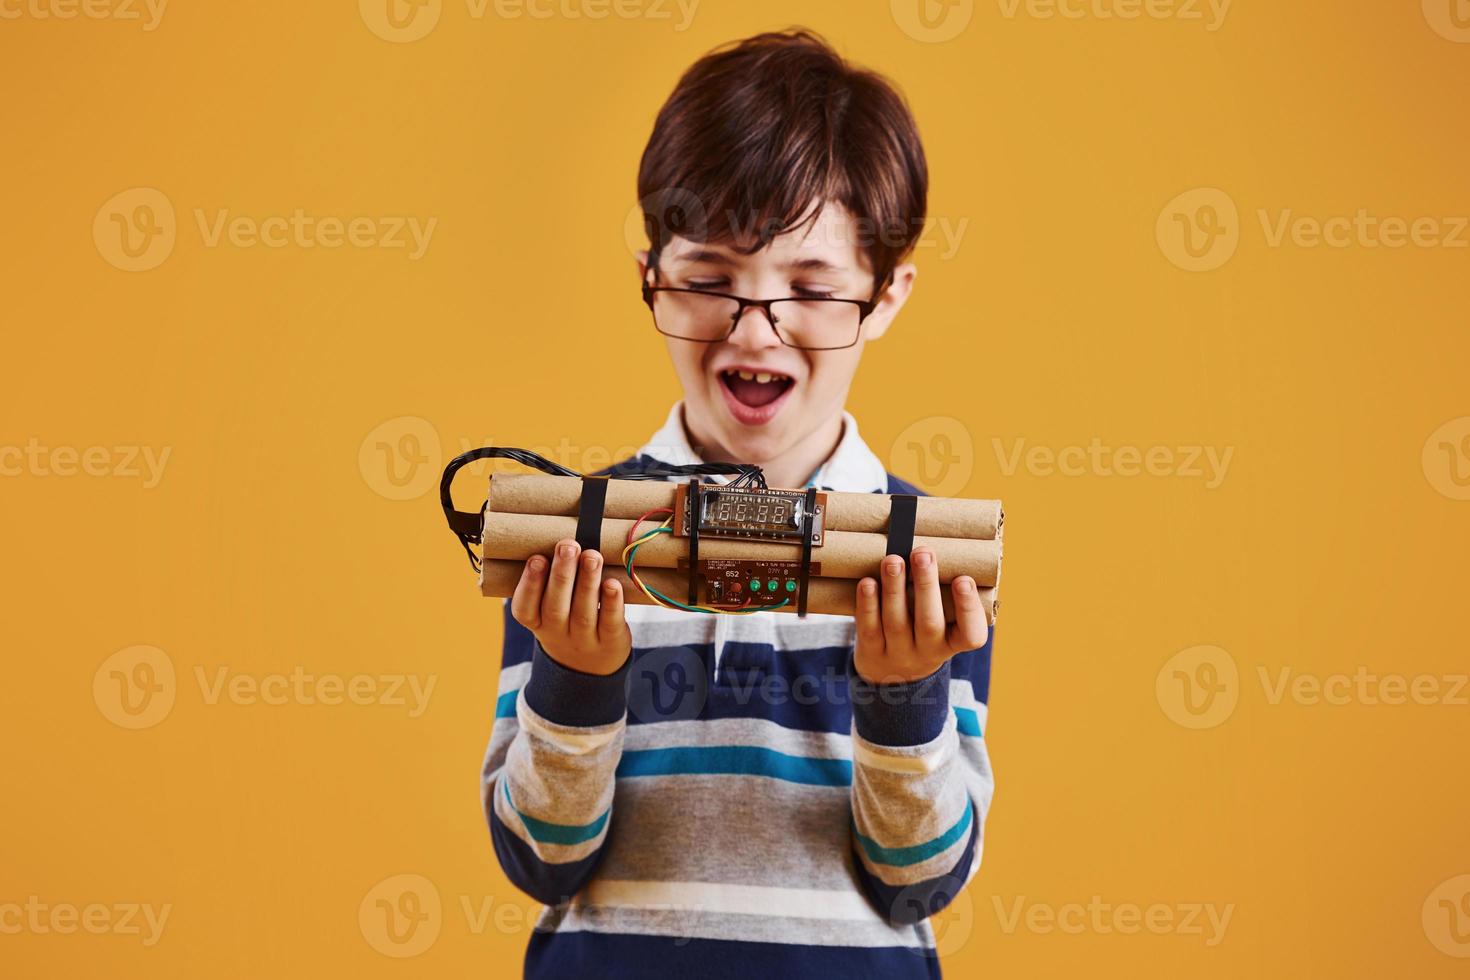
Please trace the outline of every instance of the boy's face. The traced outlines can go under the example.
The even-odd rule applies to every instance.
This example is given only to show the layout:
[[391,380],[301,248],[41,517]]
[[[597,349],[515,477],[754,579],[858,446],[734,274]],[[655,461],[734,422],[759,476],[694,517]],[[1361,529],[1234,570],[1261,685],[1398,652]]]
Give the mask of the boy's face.
[[[830,297],[877,301],[877,307],[863,322],[856,344],[839,350],[806,350],[784,345],[762,310],[747,307],[730,336],[720,343],[703,343],[664,337],[684,392],[685,423],[697,440],[715,444],[695,447],[704,456],[717,449],[740,461],[760,464],[778,457],[840,416],[866,342],[880,338],[908,296],[915,272],[911,263],[896,268],[892,284],[879,297],[872,297],[873,273],[855,219],[840,206],[828,204],[811,224],[780,236],[760,251],[746,256],[727,245],[673,238],[660,255],[657,285],[710,290],[755,299]],[[640,273],[652,284],[651,272],[640,266]]]

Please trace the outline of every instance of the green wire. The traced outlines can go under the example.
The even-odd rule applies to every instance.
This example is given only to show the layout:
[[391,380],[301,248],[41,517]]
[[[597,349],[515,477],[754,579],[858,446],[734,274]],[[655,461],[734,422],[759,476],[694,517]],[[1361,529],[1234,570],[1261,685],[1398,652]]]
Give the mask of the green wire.
[[[644,583],[646,589],[661,600],[685,611],[708,614],[745,614],[776,609],[789,604],[789,598],[784,598],[781,602],[763,609],[733,610],[720,610],[714,611],[693,607],[673,599]],[[659,527],[640,538],[628,552],[625,571],[633,578],[633,562],[639,547],[659,533],[672,534],[672,529],[667,527]]]

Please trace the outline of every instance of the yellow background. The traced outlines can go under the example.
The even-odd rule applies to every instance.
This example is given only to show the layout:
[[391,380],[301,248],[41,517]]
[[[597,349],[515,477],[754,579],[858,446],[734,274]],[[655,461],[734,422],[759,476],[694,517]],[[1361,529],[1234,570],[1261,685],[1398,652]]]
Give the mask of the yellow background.
[[[940,925],[950,976],[1462,977],[1470,947],[1445,930],[1470,873],[1469,708],[1462,703],[1330,704],[1269,696],[1280,675],[1396,674],[1448,678],[1465,672],[1466,432],[1469,412],[1466,248],[1273,245],[1258,213],[1446,219],[1470,214],[1463,107],[1470,61],[1445,4],[1236,0],[1222,24],[1171,17],[1065,19],[994,0],[949,8],[950,40],[926,38],[909,3],[701,1],[684,31],[676,6],[645,0],[595,21],[573,0],[544,20],[442,0],[433,30],[407,43],[371,31],[372,3],[171,3],[154,30],[121,18],[46,18],[11,0],[0,23],[4,365],[0,446],[169,448],[157,486],[126,474],[57,476],[54,454],[3,477],[5,666],[0,692],[5,811],[0,903],[172,905],[160,942],[124,934],[0,933],[0,973],[8,977],[517,976],[533,907],[499,873],[477,800],[477,772],[490,726],[502,626],[442,521],[432,487],[441,462],[470,444],[537,446],[588,469],[650,436],[679,392],[637,295],[626,230],[638,157],[657,108],[684,66],[717,42],[800,21],[899,82],[915,107],[931,161],[933,227],[964,228],[958,249],[921,248],[918,292],[896,328],[868,351],[849,404],[870,444],[902,475],[1006,500],[1011,532],[988,729],[999,784],[979,878]],[[437,218],[429,250],[208,245],[194,215]],[[207,699],[197,674],[260,677],[301,669],[314,675],[435,678],[428,707]],[[1061,911],[1100,902],[1232,907],[1224,940],[1013,923],[1015,903]],[[1107,447],[1211,447],[1234,454],[1218,487],[1178,464],[1166,475],[1065,474],[1007,459],[1016,444],[1057,452],[1096,440]],[[173,250],[152,270],[120,270],[105,202],[135,187],[161,191],[176,212]],[[176,671],[166,718],[135,731],[115,723],[105,660],[140,645],[160,649]],[[1218,188],[1239,211],[1221,227],[1229,259],[1206,272],[1182,269],[1172,201],[1197,188]],[[409,874],[428,908],[415,959],[380,954],[372,910]],[[1201,728],[1179,723],[1183,675],[1208,681],[1207,658],[1223,700]]]

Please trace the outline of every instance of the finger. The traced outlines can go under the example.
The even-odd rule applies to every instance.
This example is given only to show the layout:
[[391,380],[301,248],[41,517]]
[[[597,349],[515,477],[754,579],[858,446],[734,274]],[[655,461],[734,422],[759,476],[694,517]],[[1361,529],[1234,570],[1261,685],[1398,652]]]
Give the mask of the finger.
[[879,657],[884,653],[885,643],[879,607],[879,592],[877,580],[866,576],[857,585],[854,616],[856,627],[856,638],[864,647],[865,652],[870,650]]
[[557,543],[550,570],[549,579],[542,602],[541,615],[543,626],[565,629],[569,615],[571,597],[576,576],[577,557],[580,549],[575,540],[565,539]]
[[946,629],[937,559],[931,549],[921,548],[913,552],[911,563],[914,586],[914,624],[916,641],[931,647],[937,646],[945,639]]
[[541,603],[545,585],[546,559],[539,555],[534,555],[527,561],[513,594],[511,602],[511,612],[514,619],[523,626],[533,631],[541,627],[540,616]]
[[982,647],[988,639],[988,626],[986,613],[974,580],[968,576],[961,576],[952,583],[956,622],[950,625],[946,633],[946,640],[951,652],[958,653]]
[[601,608],[598,623],[598,634],[600,646],[611,648],[622,643],[628,635],[628,628],[625,621],[624,600],[621,585],[616,579],[608,579],[602,583]]
[[573,639],[590,646],[595,646],[597,641],[598,599],[601,580],[602,557],[596,550],[586,550],[580,556],[580,567],[572,599],[569,623],[569,631]]
[[897,556],[886,556],[881,564],[881,607],[884,635],[889,649],[912,642],[912,630],[908,609],[908,600],[906,592],[906,575],[903,558]]

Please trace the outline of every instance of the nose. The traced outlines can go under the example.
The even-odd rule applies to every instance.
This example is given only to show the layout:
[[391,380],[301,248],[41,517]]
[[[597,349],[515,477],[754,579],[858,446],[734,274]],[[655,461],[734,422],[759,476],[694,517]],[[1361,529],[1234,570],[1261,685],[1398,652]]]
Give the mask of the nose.
[[748,349],[756,350],[782,346],[782,342],[777,334],[775,327],[764,310],[757,307],[749,306],[744,309],[726,342]]

